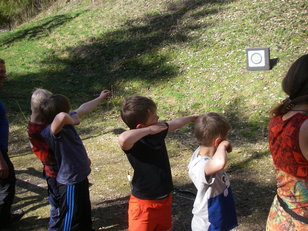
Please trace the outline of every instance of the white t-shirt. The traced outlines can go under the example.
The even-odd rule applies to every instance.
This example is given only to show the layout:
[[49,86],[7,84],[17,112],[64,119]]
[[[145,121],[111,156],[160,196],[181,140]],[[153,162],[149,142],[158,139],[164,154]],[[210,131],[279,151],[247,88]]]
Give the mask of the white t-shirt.
[[235,206],[230,185],[229,177],[224,170],[222,170],[210,176],[206,180],[205,173],[205,166],[207,162],[211,160],[211,158],[207,156],[199,156],[200,148],[199,146],[193,154],[188,166],[189,172],[189,176],[197,189],[197,194],[194,203],[192,212],[194,216],[192,220],[192,230],[197,231],[214,230],[225,231],[233,229],[238,225],[236,215]]

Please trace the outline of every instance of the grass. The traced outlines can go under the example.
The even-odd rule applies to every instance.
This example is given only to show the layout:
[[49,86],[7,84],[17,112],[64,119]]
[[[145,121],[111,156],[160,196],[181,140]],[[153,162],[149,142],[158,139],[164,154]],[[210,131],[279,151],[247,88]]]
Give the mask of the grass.
[[47,8],[53,3],[56,1],[54,0],[5,0],[7,1],[1,0],[0,3],[0,26],[2,30],[2,27],[7,27],[11,29],[26,21],[30,18],[38,14],[43,11]]
[[[40,176],[41,165],[29,148],[25,131],[26,121],[29,115],[29,98],[34,87],[44,87],[55,93],[66,94],[71,100],[74,108],[97,95],[101,89],[111,89],[114,97],[89,115],[78,128],[92,161],[91,185],[91,195],[95,228],[103,230],[126,230],[126,204],[130,189],[126,176],[131,169],[117,142],[117,135],[126,128],[119,116],[119,107],[123,98],[134,94],[150,96],[158,103],[158,112],[162,120],[167,120],[180,116],[214,111],[222,113],[230,120],[233,128],[230,138],[234,147],[229,156],[228,167],[236,200],[240,225],[236,230],[264,230],[268,210],[274,195],[275,185],[272,163],[267,144],[267,126],[270,108],[285,97],[280,86],[281,79],[292,62],[307,51],[307,3],[299,0],[289,0],[287,4],[283,1],[213,0],[206,1],[196,0],[110,1],[106,0],[65,2],[59,1],[30,21],[11,31],[0,34],[0,57],[5,59],[9,76],[1,90],[1,98],[7,106],[10,123],[10,154],[15,166],[18,180],[16,207],[25,209],[27,213],[17,230],[47,230],[48,205],[46,201],[45,182]],[[196,146],[191,125],[169,135],[167,141],[175,186],[182,189],[195,190],[187,175],[187,165],[191,154]],[[251,47],[271,47],[271,59],[280,59],[271,71],[246,71],[245,49]],[[189,230],[190,224],[192,201],[175,196],[173,213],[174,230]]]

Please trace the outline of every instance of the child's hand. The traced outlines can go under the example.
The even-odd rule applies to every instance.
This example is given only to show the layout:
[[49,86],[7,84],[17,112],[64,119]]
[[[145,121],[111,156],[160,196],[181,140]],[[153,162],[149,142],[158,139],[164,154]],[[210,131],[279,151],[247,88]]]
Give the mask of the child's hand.
[[72,120],[73,125],[79,125],[80,123],[80,119],[77,113],[74,113],[70,115],[70,116]]
[[149,132],[151,135],[156,134],[166,129],[167,129],[167,125],[163,123],[158,123],[153,125],[152,125],[148,127],[149,131]]
[[192,115],[192,119],[191,122],[194,122],[198,119],[199,115]]
[[111,96],[111,91],[107,90],[103,90],[100,94],[100,98],[105,99],[109,99]]
[[232,152],[232,146],[230,142],[226,140],[225,140],[221,141],[221,142],[218,146],[218,148],[223,148],[228,152]]

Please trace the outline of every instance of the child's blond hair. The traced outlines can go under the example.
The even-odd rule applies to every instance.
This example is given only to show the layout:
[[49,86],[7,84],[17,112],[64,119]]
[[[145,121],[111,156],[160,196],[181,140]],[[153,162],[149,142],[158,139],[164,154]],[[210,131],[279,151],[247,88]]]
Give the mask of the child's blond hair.
[[39,88],[35,88],[33,92],[31,98],[31,111],[34,112],[39,112],[40,107],[41,103],[52,95],[53,94],[49,91],[45,89]]

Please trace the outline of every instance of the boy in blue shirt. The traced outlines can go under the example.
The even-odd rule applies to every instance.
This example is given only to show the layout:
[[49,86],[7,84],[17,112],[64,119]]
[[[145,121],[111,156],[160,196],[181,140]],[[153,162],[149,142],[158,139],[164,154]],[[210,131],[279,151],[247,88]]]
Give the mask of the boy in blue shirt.
[[231,127],[225,118],[216,113],[211,112],[199,117],[195,123],[195,135],[198,141],[199,146],[193,154],[188,167],[189,169],[189,176],[197,189],[197,193],[192,210],[193,215],[192,224],[191,222],[192,231],[201,231],[212,230],[227,231],[236,227],[237,223],[236,212],[229,179],[224,170],[227,160],[227,152],[231,152],[232,148],[230,143],[226,140]]
[[92,111],[98,104],[110,96],[110,90],[104,90],[98,97],[81,105],[78,109],[70,113],[71,106],[68,98],[62,95],[54,95],[45,100],[40,107],[41,112],[46,123],[49,124],[41,133],[50,148],[54,153],[59,170],[56,179],[58,183],[58,188],[60,196],[60,208],[59,221],[57,227],[62,231],[92,231],[91,206],[89,195],[89,183],[87,178],[90,173],[90,162],[88,158],[86,150],[82,142],[73,125],[78,125],[80,122],[80,118]]

